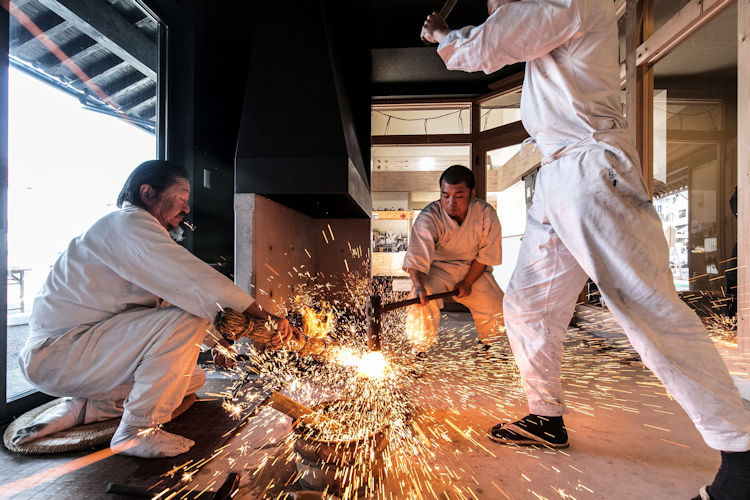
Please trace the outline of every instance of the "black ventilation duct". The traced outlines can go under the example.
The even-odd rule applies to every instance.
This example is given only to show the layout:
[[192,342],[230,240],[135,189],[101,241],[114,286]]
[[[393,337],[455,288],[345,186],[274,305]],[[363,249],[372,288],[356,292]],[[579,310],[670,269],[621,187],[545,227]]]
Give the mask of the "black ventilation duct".
[[345,74],[338,58],[338,51],[349,55],[350,47],[337,47],[324,4],[306,2],[258,2],[254,25],[250,64],[236,155],[236,193],[257,193],[313,217],[370,217],[371,207],[369,180],[353,119],[349,96],[365,89],[368,101],[357,101],[366,108],[358,117],[367,117],[366,134],[359,137],[369,137],[369,62],[357,61],[347,65]]

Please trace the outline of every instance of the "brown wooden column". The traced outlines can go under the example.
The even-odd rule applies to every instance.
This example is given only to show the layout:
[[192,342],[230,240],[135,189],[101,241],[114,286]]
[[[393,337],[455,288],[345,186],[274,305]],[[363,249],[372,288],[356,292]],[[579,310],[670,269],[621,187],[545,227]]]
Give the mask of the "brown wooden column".
[[487,199],[487,160],[486,162],[487,152],[485,148],[478,147],[477,140],[481,130],[481,104],[475,100],[472,104],[471,117],[471,124],[472,144],[471,148],[472,166],[472,172],[474,173],[476,185],[476,197],[485,200]]
[[738,324],[738,349],[745,354],[750,353],[750,164],[750,0],[738,0],[738,263],[738,310],[737,314]]
[[652,0],[627,0],[626,23],[626,111],[630,132],[636,145],[641,163],[643,176],[650,193],[653,194],[653,155],[652,146],[653,124],[653,70],[651,66],[646,64],[637,66],[637,51],[639,46],[653,34],[653,27]]

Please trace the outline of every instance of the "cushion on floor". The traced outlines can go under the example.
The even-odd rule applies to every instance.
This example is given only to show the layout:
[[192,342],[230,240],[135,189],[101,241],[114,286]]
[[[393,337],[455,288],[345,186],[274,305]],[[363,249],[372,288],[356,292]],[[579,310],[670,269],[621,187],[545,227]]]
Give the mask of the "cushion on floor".
[[[5,431],[3,440],[6,448],[17,453],[28,454],[43,454],[58,453],[79,450],[108,445],[120,422],[120,418],[76,426],[20,445],[15,445],[11,442],[11,438],[17,429],[27,426],[39,415],[48,409],[62,402],[64,398],[58,398],[33,409],[23,414],[14,420]],[[180,405],[174,412],[172,416],[173,419],[186,411],[197,399],[194,393],[185,397]]]

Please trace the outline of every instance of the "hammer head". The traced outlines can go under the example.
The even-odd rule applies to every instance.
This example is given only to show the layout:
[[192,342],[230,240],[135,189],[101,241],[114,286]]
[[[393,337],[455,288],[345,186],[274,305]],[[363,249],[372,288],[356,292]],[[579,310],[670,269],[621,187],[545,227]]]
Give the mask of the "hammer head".
[[367,321],[367,346],[369,351],[380,351],[381,349],[380,335],[381,331],[381,299],[378,293],[368,296],[366,311]]

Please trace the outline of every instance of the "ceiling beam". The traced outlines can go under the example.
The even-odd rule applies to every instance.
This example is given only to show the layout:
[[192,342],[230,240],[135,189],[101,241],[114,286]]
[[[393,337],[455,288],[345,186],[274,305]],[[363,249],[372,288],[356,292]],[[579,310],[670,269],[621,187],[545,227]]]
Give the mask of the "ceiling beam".
[[[122,71],[126,68],[132,68],[129,64],[121,60],[120,58],[113,54],[108,54],[103,58],[87,66],[81,66],[81,68],[85,74],[90,75],[90,80],[98,85],[101,80],[109,77],[118,71]],[[70,83],[78,88],[82,88],[86,86],[86,82],[82,82],[76,75],[76,79]]]
[[487,175],[487,192],[501,192],[518,182],[541,166],[542,155],[536,151],[534,145],[528,144],[518,152],[499,168],[488,170]]
[[[134,115],[142,119],[153,119],[155,115],[155,109],[157,98],[154,91],[153,95],[141,101],[133,106],[127,110],[127,113],[132,116]],[[147,114],[143,114],[147,112]]]
[[14,4],[16,8],[23,9],[21,8],[32,1],[33,0],[13,0],[13,4]]
[[[78,33],[78,35],[64,43],[57,46],[71,61],[75,62],[90,55],[105,50],[102,46],[88,36]],[[66,71],[72,73],[71,68],[65,63],[69,61],[61,60],[57,54],[52,52],[48,52],[36,61],[36,62],[50,74],[57,75],[62,74]]]
[[129,100],[131,93],[140,91],[143,88],[149,83],[153,84],[153,81],[137,72],[131,70],[131,73],[106,88],[102,88],[102,91],[111,99],[119,104],[127,99]]
[[158,51],[155,43],[150,40],[140,31],[126,20],[110,6],[101,0],[39,0],[40,3],[63,18],[73,23],[78,29],[133,66],[146,76],[156,81],[157,75],[157,63]]
[[[150,82],[151,83],[142,86],[128,93],[127,97],[119,99],[118,103],[120,110],[128,114],[131,114],[133,109],[145,101],[156,97],[156,83]],[[149,80],[143,79],[147,81]]]
[[488,151],[505,147],[520,143],[529,136],[521,121],[517,121],[477,133],[474,142],[478,149]]
[[384,145],[457,145],[470,144],[472,141],[472,134],[428,134],[426,135],[403,135],[381,136],[372,136],[371,141],[371,146]]
[[675,47],[728,7],[733,4],[735,0],[692,0],[671,18],[643,43],[638,47],[635,61],[637,66],[646,65],[652,66],[669,53]]
[[[51,38],[55,36],[66,29],[72,27],[69,23],[53,12],[47,12],[34,19],[36,26]],[[11,51],[21,53],[28,45],[33,44],[36,40],[36,36],[30,31],[24,27],[19,28],[10,30],[11,36]]]

